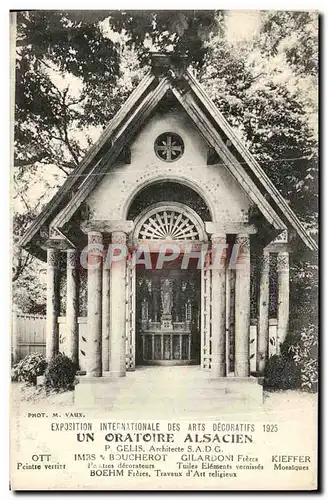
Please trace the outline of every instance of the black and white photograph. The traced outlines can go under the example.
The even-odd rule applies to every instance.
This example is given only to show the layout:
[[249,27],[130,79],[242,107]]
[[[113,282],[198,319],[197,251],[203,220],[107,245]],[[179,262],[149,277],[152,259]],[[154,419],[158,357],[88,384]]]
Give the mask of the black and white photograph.
[[319,12],[307,10],[67,10],[19,10],[10,12],[11,124],[12,154],[10,208],[12,227],[11,263],[10,404],[10,489],[15,490],[119,490],[312,491],[318,488],[317,440],[319,367],[318,256],[319,247],[318,204],[318,116]]

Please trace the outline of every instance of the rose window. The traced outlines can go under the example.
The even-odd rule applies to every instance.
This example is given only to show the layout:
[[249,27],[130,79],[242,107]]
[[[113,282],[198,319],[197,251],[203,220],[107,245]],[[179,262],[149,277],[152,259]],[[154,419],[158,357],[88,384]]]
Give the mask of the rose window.
[[172,162],[178,160],[182,155],[184,151],[184,144],[182,139],[179,135],[172,133],[168,132],[160,135],[156,140],[154,146],[155,152],[158,157],[162,160],[168,162]]

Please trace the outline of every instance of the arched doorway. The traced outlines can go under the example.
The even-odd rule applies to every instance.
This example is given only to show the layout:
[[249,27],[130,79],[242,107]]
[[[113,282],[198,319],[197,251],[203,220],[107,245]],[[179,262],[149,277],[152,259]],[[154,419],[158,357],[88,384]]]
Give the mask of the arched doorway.
[[199,260],[201,253],[207,246],[207,237],[203,220],[191,207],[179,202],[163,201],[145,208],[134,220],[135,227],[130,242],[133,246],[135,259],[131,266],[130,275],[131,288],[128,296],[134,296],[130,304],[135,306],[135,313],[128,314],[134,324],[130,324],[135,336],[135,363],[140,365],[149,364],[169,365],[200,364],[201,334],[201,267]]

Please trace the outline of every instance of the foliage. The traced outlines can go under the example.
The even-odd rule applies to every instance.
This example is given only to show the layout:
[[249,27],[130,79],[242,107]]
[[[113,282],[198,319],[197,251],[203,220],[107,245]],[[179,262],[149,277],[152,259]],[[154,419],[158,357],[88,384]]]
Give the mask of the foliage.
[[65,355],[60,353],[52,359],[49,364],[45,373],[45,382],[47,387],[59,390],[60,389],[71,390],[74,386],[75,377],[76,373],[76,367],[72,361]]
[[174,11],[170,10],[156,11],[110,11],[110,24],[114,30],[120,32],[124,30],[127,36],[126,42],[128,46],[132,46],[137,52],[142,62],[149,62],[149,57],[150,51],[168,51],[173,52],[178,56],[182,56],[189,63],[196,67],[202,66],[204,58],[207,52],[207,43],[213,33],[217,33],[222,31],[223,20],[224,16],[222,12],[214,11],[198,11],[194,10],[184,11]]
[[293,359],[289,356],[281,355],[275,355],[270,357],[266,365],[264,373],[264,387],[269,389],[278,390],[294,389],[300,387],[300,373],[298,368],[296,364]]
[[316,227],[317,197],[317,144],[313,130],[309,127],[308,118],[298,91],[289,88],[287,84],[269,76],[248,60],[248,54],[218,39],[213,39],[211,43],[211,51],[208,55],[206,63],[199,76],[207,92],[265,170],[268,175],[302,220],[312,227]]
[[318,310],[317,306],[318,302],[319,286],[318,254],[312,252],[304,255],[300,250],[297,253],[296,249],[290,256],[290,320],[289,327],[290,335],[294,336],[298,336],[304,325],[304,317],[306,320],[306,325],[314,324],[318,324]]
[[313,11],[304,12],[290,11],[262,11],[263,18],[259,40],[259,45],[263,53],[268,55],[275,56],[281,52],[285,55],[287,63],[291,66],[296,74],[309,74],[317,78],[318,72],[318,17],[317,12]]
[[[68,174],[78,164],[86,150],[99,135],[101,131],[138,83],[145,72],[133,51],[122,45],[122,40],[112,41],[101,22],[104,18],[104,12],[90,11],[81,12],[39,11],[22,11],[17,13],[15,104],[15,138],[13,179],[14,183],[13,246],[13,283],[23,275],[27,282],[30,275],[29,267],[34,257],[17,247],[17,242],[26,229]],[[30,189],[36,181],[40,189]],[[20,287],[18,282],[13,295]]]
[[[58,11],[31,11],[17,13],[17,38],[15,119],[16,127],[15,132],[16,148],[15,165],[26,165],[38,162],[53,163],[53,148],[57,149],[59,156],[57,166],[66,170],[77,165],[81,157],[81,150],[78,143],[72,134],[72,127],[80,127],[82,123],[86,124],[86,116],[81,103],[90,100],[89,91],[93,97],[99,93],[99,98],[103,97],[103,86],[116,83],[119,66],[119,58],[118,49],[112,41],[104,36],[100,27],[74,18],[67,13]],[[73,96],[68,82],[64,82],[62,86],[53,83],[52,74],[56,71],[61,75],[70,74],[73,83],[82,85],[81,91],[77,97]],[[92,114],[88,119],[88,123],[98,121]],[[110,112],[104,98],[101,104]],[[107,90],[107,102],[111,102],[108,95],[110,86]]]
[[282,352],[286,355],[292,356],[294,360],[301,372],[301,388],[311,392],[316,392],[318,384],[318,307],[317,309],[319,288],[317,256],[313,255],[307,259],[300,259],[298,255],[294,254],[291,260],[290,277],[291,288],[290,289],[290,313],[289,332],[284,343],[281,348]]
[[301,389],[311,392],[317,392],[318,388],[318,329],[317,325],[309,325],[306,329],[302,330],[300,334],[299,339],[296,345],[291,345],[289,349],[293,356],[294,361],[301,371]]
[[47,366],[46,358],[42,354],[36,353],[32,353],[27,356],[21,360],[18,364],[13,367],[11,375],[12,381],[16,381],[23,382],[30,384],[36,385],[37,381],[37,377],[44,374]]

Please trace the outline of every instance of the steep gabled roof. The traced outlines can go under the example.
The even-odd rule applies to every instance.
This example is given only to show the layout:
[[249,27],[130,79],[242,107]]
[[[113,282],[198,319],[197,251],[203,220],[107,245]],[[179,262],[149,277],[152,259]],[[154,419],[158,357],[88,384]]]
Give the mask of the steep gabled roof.
[[82,162],[68,177],[57,193],[31,225],[21,239],[19,244],[33,252],[33,246],[37,245],[36,238],[43,226],[51,222],[52,226],[61,230],[94,189],[108,169],[115,161],[122,150],[133,138],[168,90],[172,91],[177,100],[182,106],[205,139],[215,150],[230,172],[273,227],[278,230],[293,228],[307,247],[313,250],[317,249],[316,243],[311,237],[293,211],[255,159],[238,138],[223,116],[188,69],[181,74],[175,74],[170,68],[164,75],[156,76],[153,72],[148,73],[112,120],[99,139],[86,155]]

